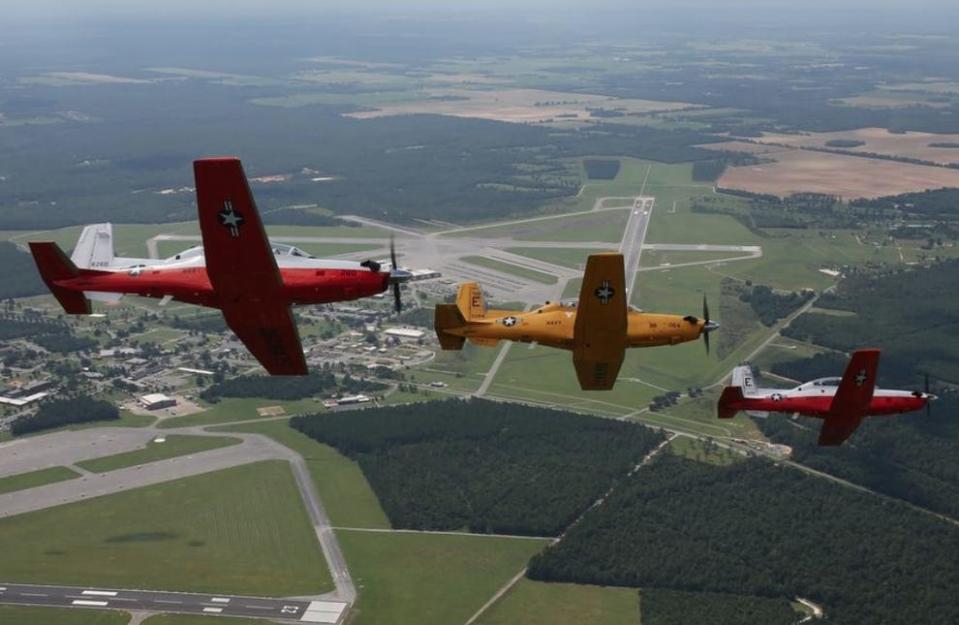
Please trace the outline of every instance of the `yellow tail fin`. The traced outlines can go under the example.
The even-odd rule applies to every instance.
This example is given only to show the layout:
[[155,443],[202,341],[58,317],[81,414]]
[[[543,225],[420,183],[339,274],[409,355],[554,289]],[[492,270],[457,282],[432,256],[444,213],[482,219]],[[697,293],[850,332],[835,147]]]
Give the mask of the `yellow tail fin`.
[[460,285],[457,295],[456,301],[456,305],[460,313],[466,321],[485,317],[487,310],[481,289],[478,283],[473,282]]

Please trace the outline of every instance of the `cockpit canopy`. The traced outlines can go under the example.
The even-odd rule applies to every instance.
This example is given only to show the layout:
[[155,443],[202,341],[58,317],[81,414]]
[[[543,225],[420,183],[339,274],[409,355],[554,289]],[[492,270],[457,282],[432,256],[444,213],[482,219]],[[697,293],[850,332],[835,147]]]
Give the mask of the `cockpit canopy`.
[[804,390],[822,387],[838,387],[842,379],[841,377],[824,377],[802,384],[797,389]]
[[[279,243],[271,242],[271,247],[275,256],[280,257],[290,256],[304,258],[315,258],[315,257],[294,246]],[[182,260],[192,258],[203,255],[203,246],[196,246],[183,251],[169,260]]]

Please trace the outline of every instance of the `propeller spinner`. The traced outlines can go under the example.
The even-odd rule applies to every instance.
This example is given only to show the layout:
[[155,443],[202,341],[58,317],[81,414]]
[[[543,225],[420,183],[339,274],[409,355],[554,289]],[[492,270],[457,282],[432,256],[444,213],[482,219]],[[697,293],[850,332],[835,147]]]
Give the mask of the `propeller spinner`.
[[[706,296],[704,294],[703,303],[703,324],[701,332],[704,342],[707,354],[710,354],[710,347],[709,334],[713,331],[719,328],[719,323],[711,320]],[[694,316],[691,315],[684,317],[684,320],[694,325],[698,325],[700,320]]]
[[[398,268],[394,237],[390,237],[390,257],[391,267],[389,273],[389,282],[392,287],[394,299],[394,309],[397,313],[401,312],[402,308],[400,285],[410,280],[412,275],[408,270]],[[382,269],[382,263],[371,259],[367,259],[359,264],[373,272],[379,273]]]

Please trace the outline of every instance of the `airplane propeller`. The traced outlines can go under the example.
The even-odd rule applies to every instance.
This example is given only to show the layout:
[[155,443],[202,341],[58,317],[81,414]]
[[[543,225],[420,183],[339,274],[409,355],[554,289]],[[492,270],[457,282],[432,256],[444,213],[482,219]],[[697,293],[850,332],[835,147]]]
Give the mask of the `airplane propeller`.
[[[391,268],[389,274],[389,282],[392,286],[392,290],[394,298],[394,309],[397,313],[401,312],[402,308],[400,285],[410,280],[412,275],[409,271],[398,268],[394,237],[390,237],[390,254]],[[367,259],[359,264],[373,272],[379,273],[382,269],[382,263],[371,259]]]
[[[719,323],[711,320],[706,296],[704,294],[703,303],[703,321],[704,321],[701,333],[703,337],[705,348],[708,355],[710,352],[710,347],[709,334],[713,331],[719,328]],[[684,317],[684,320],[692,324],[697,325],[699,324],[699,319],[694,316],[691,315]]]
[[924,375],[924,392],[914,391],[912,393],[914,397],[926,399],[926,410],[927,416],[931,416],[932,407],[931,402],[938,398],[930,392],[930,377],[927,371]]

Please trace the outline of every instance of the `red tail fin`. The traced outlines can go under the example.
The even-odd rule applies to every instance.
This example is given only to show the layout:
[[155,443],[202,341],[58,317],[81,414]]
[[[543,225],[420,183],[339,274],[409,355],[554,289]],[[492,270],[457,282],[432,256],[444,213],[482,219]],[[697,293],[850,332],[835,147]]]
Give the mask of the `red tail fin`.
[[718,417],[721,419],[728,419],[732,418],[738,413],[740,409],[737,405],[745,399],[741,387],[737,386],[726,386],[718,402]]
[[29,246],[42,278],[57,300],[68,314],[91,314],[90,304],[83,292],[60,286],[58,282],[71,279],[80,275],[80,271],[56,244],[52,242],[30,242]]

